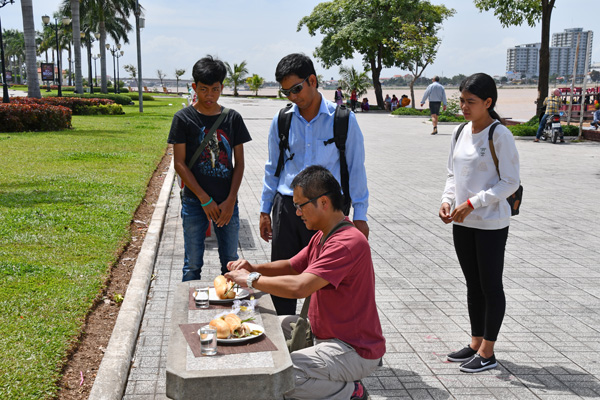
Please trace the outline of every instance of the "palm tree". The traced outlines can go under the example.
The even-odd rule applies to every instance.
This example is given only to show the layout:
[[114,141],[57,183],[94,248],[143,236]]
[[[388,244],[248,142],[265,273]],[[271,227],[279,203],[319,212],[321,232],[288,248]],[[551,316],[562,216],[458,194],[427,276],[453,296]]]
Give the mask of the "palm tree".
[[70,0],[72,24],[73,42],[74,53],[75,63],[75,89],[76,93],[83,93],[82,71],[81,54],[81,38],[80,31],[81,33],[80,18],[80,0]]
[[28,96],[34,98],[41,98],[41,95],[37,71],[36,52],[36,45],[35,41],[36,37],[35,26],[34,21],[32,0],[21,0],[22,15],[25,44],[25,55],[27,71]]
[[234,96],[238,96],[239,94],[237,90],[238,86],[243,82],[245,77],[248,73],[247,65],[246,61],[242,61],[239,65],[234,63],[233,69],[229,63],[225,62],[230,81],[228,82],[233,86],[234,92]]
[[253,76],[246,78],[246,82],[251,90],[255,91],[255,95],[258,96],[258,91],[262,86],[264,83],[264,78],[263,78],[256,74],[251,75]]
[[184,75],[186,71],[185,69],[176,69],[175,72],[176,81],[177,93],[179,93],[178,91],[178,87],[179,81],[182,75]]
[[[107,34],[116,42],[130,43],[126,33],[132,30],[132,24],[127,20],[135,9],[135,0],[81,0],[80,9],[80,15],[84,15],[89,29],[100,33],[100,49],[101,83],[101,93],[108,93],[107,80],[106,55],[106,44]],[[70,7],[70,0],[64,0],[68,1]]]
[[341,66],[339,72],[341,77],[339,82],[341,87],[347,92],[346,95],[348,98],[352,89],[356,89],[357,95],[359,97],[367,93],[367,89],[372,86],[372,82],[367,73],[369,71],[364,71],[360,73],[352,66],[351,67]]

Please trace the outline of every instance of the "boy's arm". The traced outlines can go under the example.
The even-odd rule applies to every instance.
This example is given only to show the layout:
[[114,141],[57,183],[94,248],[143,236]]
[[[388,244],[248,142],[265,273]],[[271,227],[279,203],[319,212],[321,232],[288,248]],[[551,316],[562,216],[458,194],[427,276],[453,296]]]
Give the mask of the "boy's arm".
[[243,144],[239,144],[233,148],[234,162],[231,185],[229,194],[226,200],[219,204],[220,212],[220,216],[216,223],[219,228],[227,224],[228,224],[233,214],[238,192],[241,184],[245,167],[244,160]]
[[[202,204],[209,202],[211,198],[202,188],[198,183],[193,174],[185,162],[186,156],[186,143],[177,143],[173,145],[174,157],[174,165],[175,169],[185,184],[198,198]],[[219,208],[213,200],[210,204],[206,205],[203,209],[209,219],[216,220],[219,218]]]

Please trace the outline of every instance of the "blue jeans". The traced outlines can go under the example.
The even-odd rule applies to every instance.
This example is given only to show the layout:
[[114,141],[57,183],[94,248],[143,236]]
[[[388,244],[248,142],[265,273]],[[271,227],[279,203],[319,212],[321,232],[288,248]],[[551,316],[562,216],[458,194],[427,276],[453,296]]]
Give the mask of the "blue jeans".
[[[201,272],[203,265],[203,258],[205,247],[205,242],[206,232],[209,226],[209,221],[201,205],[201,202],[196,198],[182,196],[182,208],[181,215],[183,223],[184,245],[185,254],[184,259],[183,276],[182,281],[196,280],[201,279]],[[227,273],[227,262],[239,259],[237,254],[239,231],[239,214],[238,205],[236,201],[233,214],[229,223],[222,227],[213,226],[217,238],[219,258],[221,265],[221,273]]]
[[536,139],[539,139],[541,136],[547,120],[549,114],[544,114],[541,119],[540,122],[536,135]]

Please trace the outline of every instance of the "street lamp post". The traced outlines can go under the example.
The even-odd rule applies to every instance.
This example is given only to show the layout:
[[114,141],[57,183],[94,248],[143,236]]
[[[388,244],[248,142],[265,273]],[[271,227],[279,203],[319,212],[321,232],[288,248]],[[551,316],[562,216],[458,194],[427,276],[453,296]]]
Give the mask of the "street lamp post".
[[[94,61],[94,78],[96,81],[97,83],[97,73],[96,64],[96,60],[100,58],[100,54],[96,54],[98,55],[92,56],[92,57]],[[93,94],[93,91],[92,92]]]
[[[3,103],[8,103],[11,101],[9,100],[8,85],[6,80],[5,59],[4,50],[2,38],[2,33],[1,20],[0,22],[0,60],[2,64],[2,70],[3,92]],[[1,8],[8,4],[13,4],[15,0],[0,0],[0,8]]]
[[116,69],[117,85],[117,93],[120,93],[120,89],[119,84],[120,81],[119,76],[119,58],[123,56],[124,55],[124,51],[122,49],[119,53],[118,51],[117,54],[115,56],[117,65]]
[[[109,50],[112,55],[113,59],[113,79],[117,79],[117,71],[116,69],[115,58],[119,59],[118,58],[123,54],[119,55],[119,51],[121,48],[121,44],[117,43],[116,46],[110,47],[110,44],[106,44],[106,49]],[[114,91],[116,95],[118,92],[118,81],[119,80],[115,81],[115,87]]]
[[[49,25],[54,27],[55,31],[56,43],[57,61],[58,73],[58,97],[62,97],[62,73],[60,59],[60,50],[58,32],[58,22],[55,17],[55,24],[53,25],[50,22],[50,17],[45,14],[42,18],[44,25]],[[62,24],[67,25],[71,23],[71,19],[67,17],[62,17]]]

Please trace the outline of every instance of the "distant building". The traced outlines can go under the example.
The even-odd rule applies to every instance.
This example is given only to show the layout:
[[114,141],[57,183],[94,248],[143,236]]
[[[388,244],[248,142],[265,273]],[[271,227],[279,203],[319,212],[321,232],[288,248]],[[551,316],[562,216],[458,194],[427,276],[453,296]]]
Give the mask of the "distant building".
[[[583,31],[583,28],[571,28],[552,35],[551,46],[549,50],[550,54],[550,64],[549,75],[557,75],[572,76],[577,48],[577,39],[579,34],[579,52],[577,58],[577,75],[583,76],[586,64],[590,66],[592,58],[592,49],[593,31]],[[539,55],[540,43],[517,45],[516,47],[507,49],[507,58],[506,69],[508,78],[520,78],[524,75],[528,78],[535,76],[539,76]],[[589,41],[589,52],[588,49],[588,39]]]

